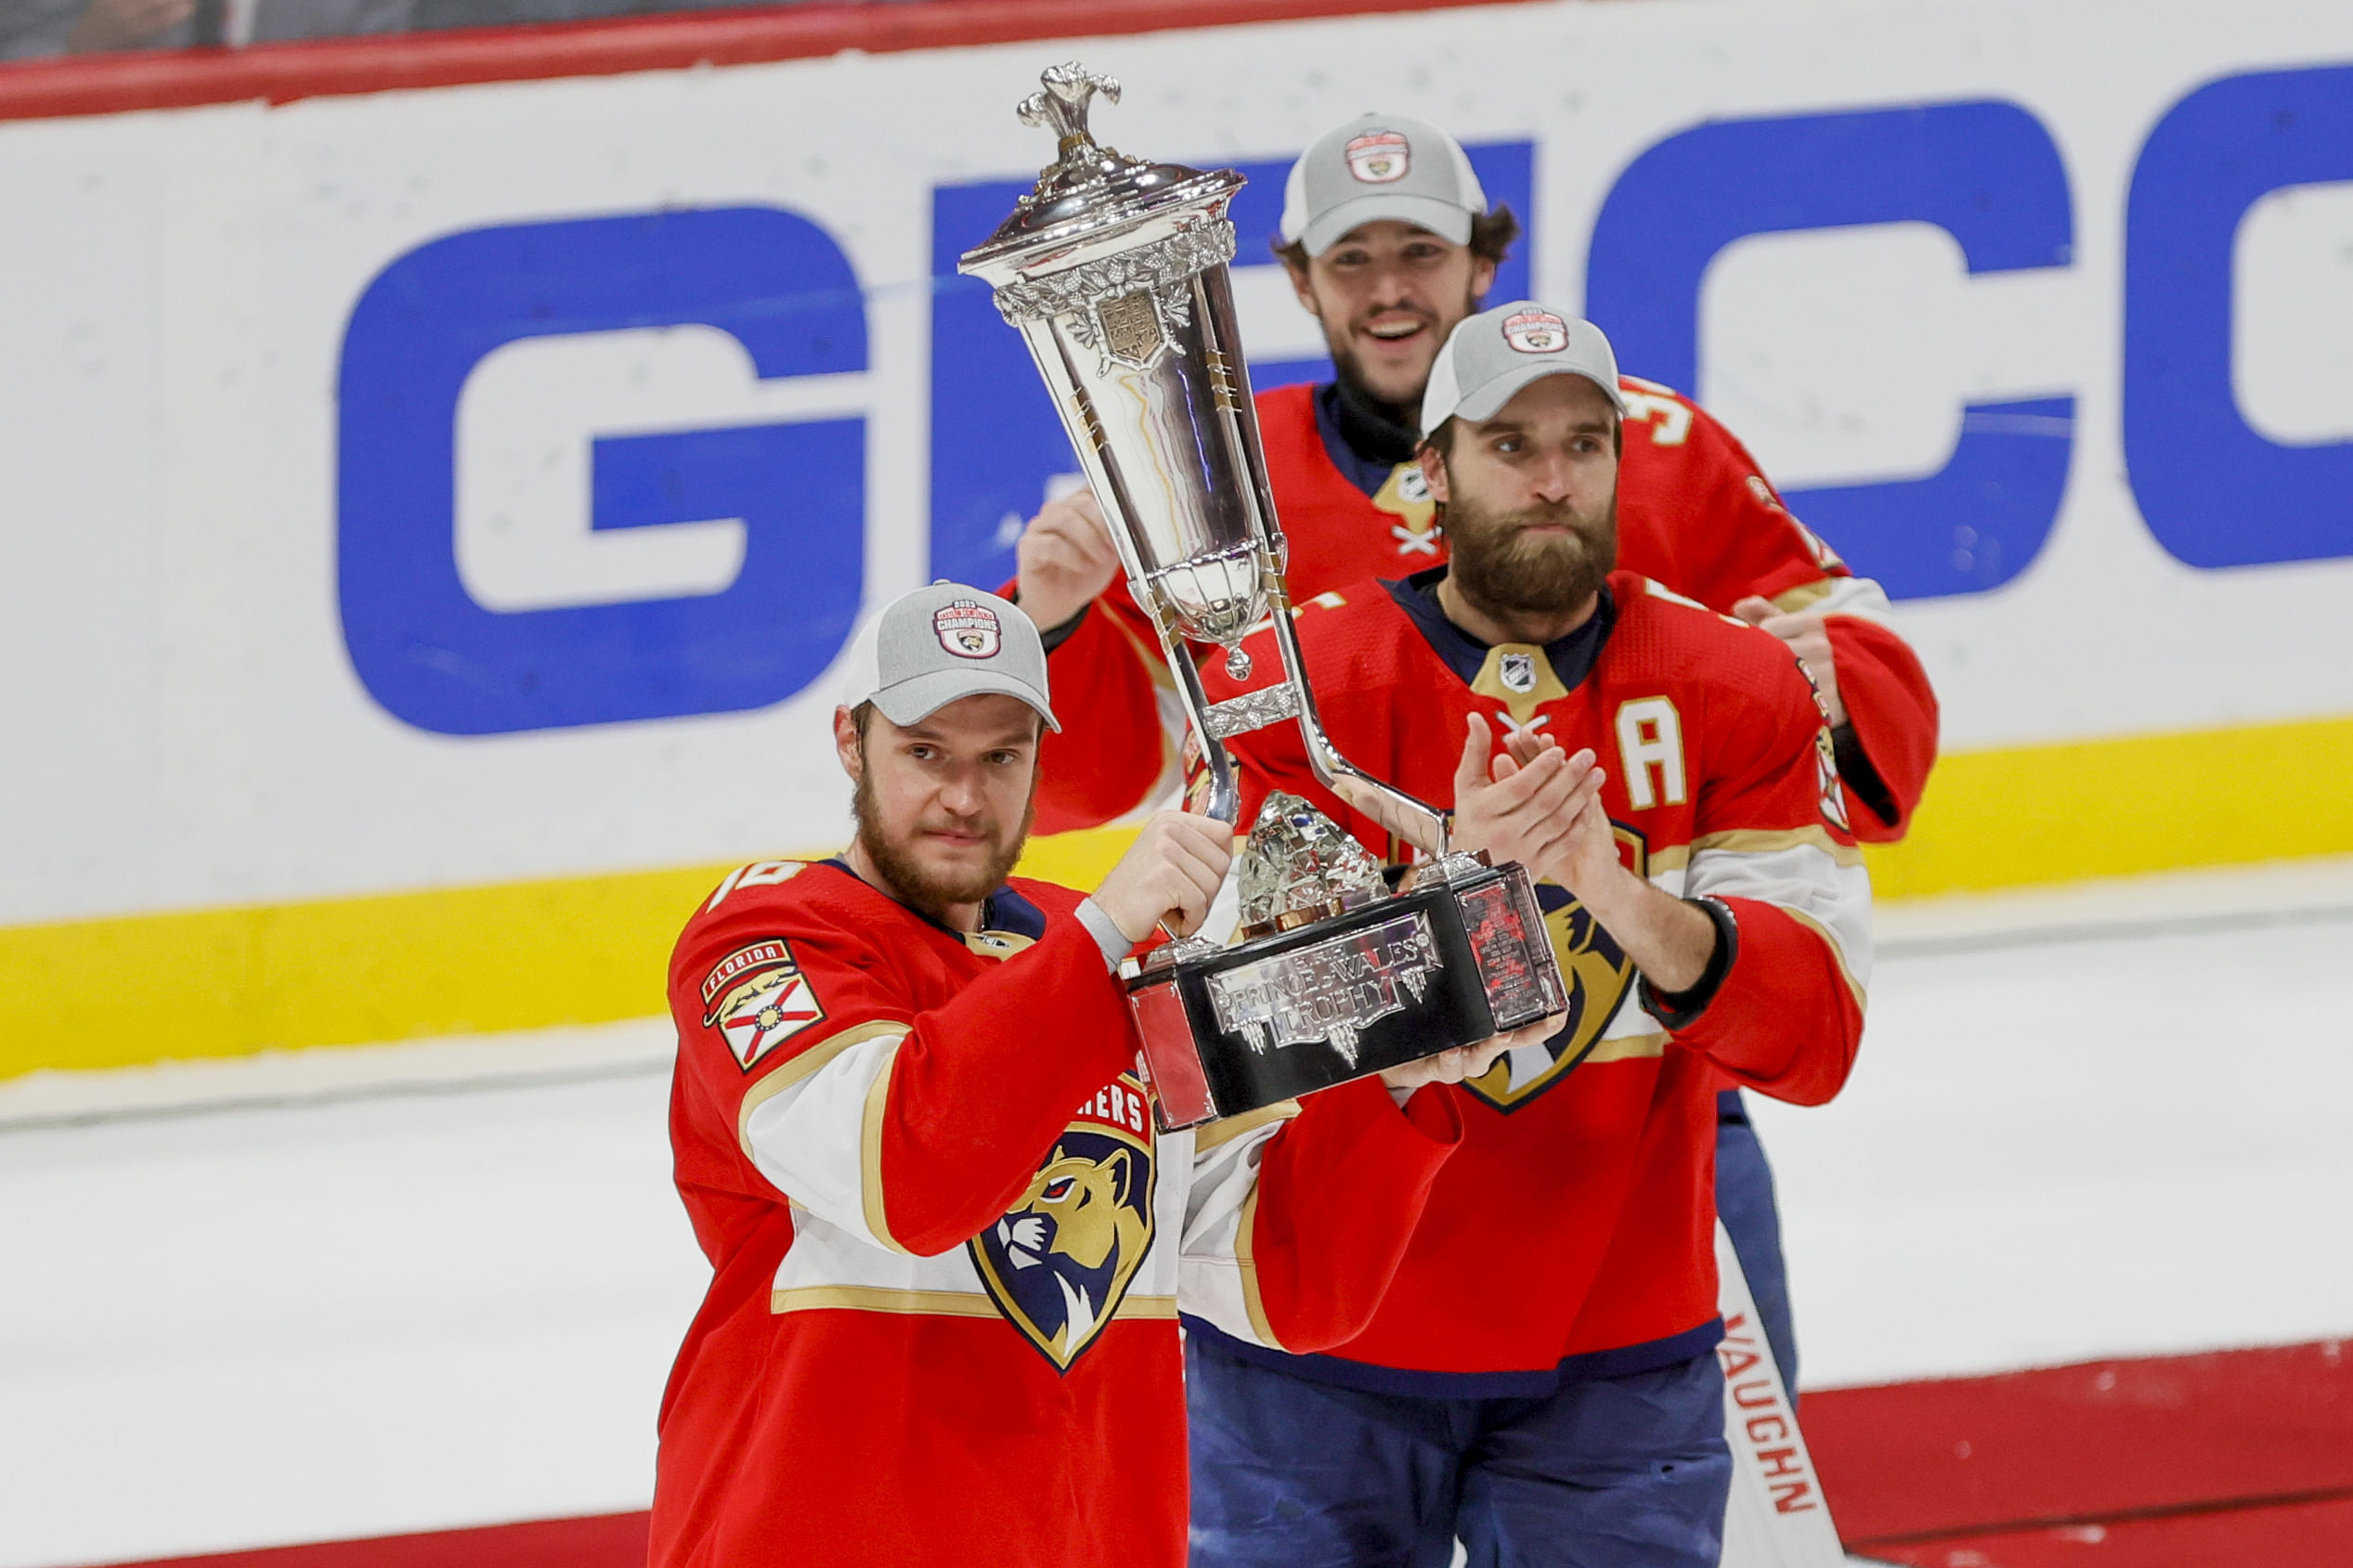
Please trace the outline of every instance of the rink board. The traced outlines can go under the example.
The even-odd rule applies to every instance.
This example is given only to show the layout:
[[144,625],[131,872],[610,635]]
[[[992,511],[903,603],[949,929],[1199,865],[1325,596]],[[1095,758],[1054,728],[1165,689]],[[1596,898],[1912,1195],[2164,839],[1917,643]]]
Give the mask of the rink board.
[[[826,743],[835,665],[864,609],[936,574],[1001,581],[1013,534],[1069,460],[1016,343],[952,263],[1045,156],[1008,111],[1043,62],[1078,53],[1130,84],[1100,123],[1116,145],[1249,171],[1236,290],[1262,382],[1317,374],[1317,340],[1265,253],[1280,168],[1315,132],[1374,101],[1428,112],[1458,131],[1527,222],[1533,289],[1604,319],[1629,369],[1694,391],[1748,441],[1801,515],[1888,587],[1944,702],[1946,758],[1910,844],[1873,858],[1881,893],[1901,895],[2353,849],[2353,12],[2254,0],[2221,35],[2202,5],[2060,3],[1698,0],[1644,6],[1521,5],[1190,27],[1216,7],[1112,12],[1121,35],[906,48],[944,13],[898,6],[887,52],[759,59],[775,19],[683,19],[383,49],[306,45],[230,61],[252,101],[193,103],[184,61],[64,67],[46,117],[0,123],[0,211],[42,242],[0,256],[0,470],[8,477],[11,570],[0,583],[0,1071],[632,1016],[656,1010],[662,951],[712,867],[838,845],[847,797]],[[1041,845],[1039,864],[1084,876],[1116,843]],[[976,5],[972,36],[1011,39],[1036,7]],[[97,114],[145,79],[166,109]],[[0,113],[40,97],[0,82]]]

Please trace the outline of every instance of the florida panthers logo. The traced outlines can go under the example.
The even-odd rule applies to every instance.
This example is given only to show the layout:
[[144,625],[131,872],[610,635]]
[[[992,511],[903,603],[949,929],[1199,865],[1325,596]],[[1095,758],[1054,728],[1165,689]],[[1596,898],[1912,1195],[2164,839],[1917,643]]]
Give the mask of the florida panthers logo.
[[1508,343],[1518,352],[1532,354],[1560,353],[1568,343],[1568,329],[1562,317],[1548,311],[1532,309],[1514,314],[1503,322],[1502,331]]
[[[967,1244],[987,1292],[1008,1321],[1060,1370],[1067,1370],[1113,1317],[1153,1240],[1155,1172],[1142,1085],[1128,1078],[1106,1092],[1117,1098],[1112,1118],[1097,1115],[1098,1099],[1064,1133],[1017,1203],[1001,1220]],[[1133,1121],[1119,1113],[1122,1105],[1134,1108]]]
[[1001,629],[999,619],[992,610],[971,599],[956,599],[938,611],[934,617],[934,632],[944,650],[962,658],[983,659],[993,656],[1000,646]]
[[1372,130],[1350,140],[1343,150],[1353,177],[1361,183],[1388,184],[1403,178],[1410,169],[1410,146],[1404,135],[1387,130]]
[[[1464,1081],[1464,1088],[1501,1111],[1511,1112],[1560,1083],[1590,1054],[1624,1003],[1634,978],[1634,966],[1615,940],[1565,890],[1548,883],[1535,888],[1568,991],[1567,1023],[1542,1046],[1512,1051],[1477,1079]],[[1638,875],[1647,876],[1646,842],[1635,829],[1616,827],[1621,857]]]

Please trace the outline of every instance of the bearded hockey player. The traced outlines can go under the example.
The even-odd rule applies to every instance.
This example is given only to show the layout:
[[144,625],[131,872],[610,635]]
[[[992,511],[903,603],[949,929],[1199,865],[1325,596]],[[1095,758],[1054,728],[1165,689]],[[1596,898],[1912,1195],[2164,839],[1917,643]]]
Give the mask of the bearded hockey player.
[[1092,897],[1007,875],[1021,849],[1040,730],[1052,725],[1043,650],[1028,618],[994,595],[943,583],[897,600],[868,628],[835,722],[838,757],[856,786],[856,843],[838,860],[754,863],[726,876],[682,934],[669,977],[680,1047],[670,1111],[677,1184],[714,1276],[663,1398],[650,1561],[658,1568],[1182,1562],[1186,1497],[1177,1305],[1259,1348],[1304,1350],[1348,1338],[1367,1322],[1434,1176],[1462,1135],[1457,1103],[1419,1084],[1457,1079],[1551,1031],[1546,1025],[1327,1091],[1324,1113],[1303,1134],[1272,1123],[1157,1136],[1115,965],[1163,919],[1188,928],[1205,912],[1230,856],[1225,824],[1172,812],[1156,817]]
[[[1439,346],[1486,293],[1519,227],[1507,207],[1491,209],[1463,150],[1444,130],[1412,116],[1370,113],[1320,136],[1294,166],[1286,187],[1281,253],[1301,305],[1320,319],[1338,374],[1332,383],[1273,388],[1254,399],[1274,495],[1290,549],[1287,585],[1295,604],[1359,578],[1395,578],[1444,562],[1448,541],[1416,460],[1419,406]],[[1887,599],[1791,516],[1746,448],[1708,413],[1668,387],[1620,376],[1619,564],[1686,596],[1773,630],[1800,657],[1830,708],[1834,751],[1861,839],[1901,837],[1934,759],[1938,706],[1918,660],[1886,622]],[[1038,827],[1052,833],[1112,821],[1164,792],[1174,780],[1180,736],[1157,641],[1127,596],[1096,500],[1083,491],[1046,508],[1023,534],[1018,597],[1045,628],[1070,730],[1045,745]],[[1784,1376],[1796,1387],[1798,1361],[1770,1171],[1736,1091],[1722,1095],[1720,1201]]]
[[[1809,1105],[1838,1092],[1858,1047],[1869,952],[1867,891],[1816,697],[1780,641],[1613,566],[1623,391],[1600,330],[1531,301],[1474,316],[1454,331],[1430,379],[1421,464],[1452,540],[1450,564],[1326,594],[1301,611],[1296,628],[1330,739],[1352,761],[1433,803],[1457,805],[1459,825],[1536,870],[1574,995],[1563,1032],[1440,1093],[1454,1100],[1463,1143],[1438,1174],[1404,1258],[1365,1331],[1318,1354],[1268,1349],[1203,1318],[1188,1338],[1195,1567],[1444,1564],[1457,1536],[1475,1565],[1696,1568],[1717,1563],[1728,1480],[1712,1240],[1715,1095],[1728,1082]],[[1317,784],[1294,726],[1278,725],[1236,739],[1246,819],[1272,789],[1306,795],[1377,851],[1400,855],[1395,822],[1366,814]],[[1485,819],[1498,780],[1529,795],[1577,791],[1574,823],[1500,835]],[[1249,645],[1262,670],[1277,667],[1270,631]],[[1213,701],[1242,689],[1212,666]],[[1332,1114],[1311,1098],[1292,1129]]]

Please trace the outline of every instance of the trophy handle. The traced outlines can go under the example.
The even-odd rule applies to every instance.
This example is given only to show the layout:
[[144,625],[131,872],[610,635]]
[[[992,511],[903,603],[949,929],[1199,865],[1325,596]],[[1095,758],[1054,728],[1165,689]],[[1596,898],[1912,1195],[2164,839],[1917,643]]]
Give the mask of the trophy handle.
[[1344,757],[1329,739],[1321,724],[1311,690],[1305,677],[1306,663],[1296,641],[1287,590],[1278,577],[1270,587],[1274,630],[1286,680],[1294,693],[1297,706],[1296,720],[1303,737],[1309,764],[1319,782],[1346,800],[1347,795],[1337,787],[1345,778],[1382,800],[1401,817],[1423,824],[1434,859],[1450,854],[1451,815],[1373,776]]

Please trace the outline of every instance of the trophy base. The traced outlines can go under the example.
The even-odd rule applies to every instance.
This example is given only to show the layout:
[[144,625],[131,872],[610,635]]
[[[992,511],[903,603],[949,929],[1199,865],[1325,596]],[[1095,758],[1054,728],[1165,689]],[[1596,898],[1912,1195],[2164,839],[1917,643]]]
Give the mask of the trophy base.
[[1460,856],[1425,869],[1410,890],[1286,931],[1143,967],[1126,981],[1161,1129],[1173,1131],[1246,1112],[1493,1036],[1564,1010],[1566,991],[1526,870],[1515,863],[1496,870]]

